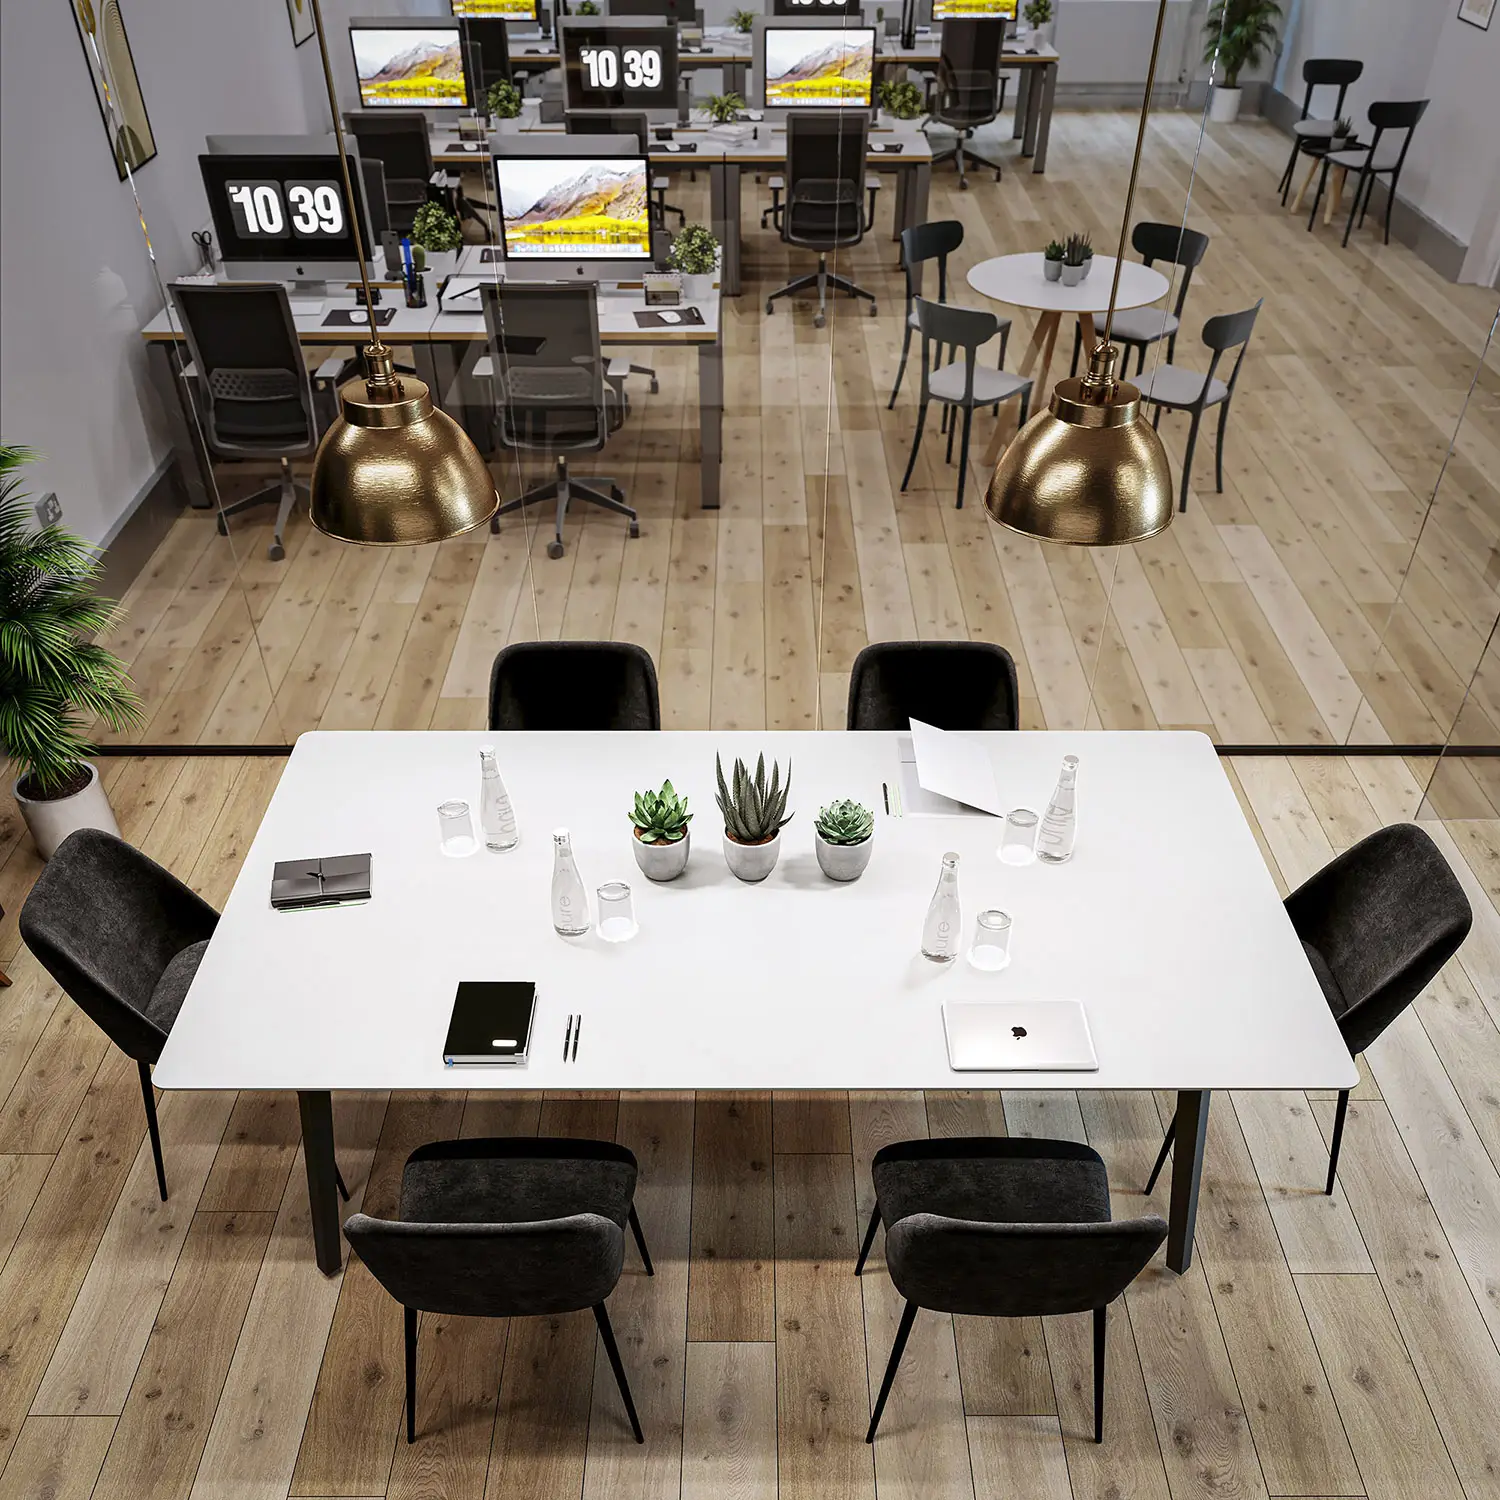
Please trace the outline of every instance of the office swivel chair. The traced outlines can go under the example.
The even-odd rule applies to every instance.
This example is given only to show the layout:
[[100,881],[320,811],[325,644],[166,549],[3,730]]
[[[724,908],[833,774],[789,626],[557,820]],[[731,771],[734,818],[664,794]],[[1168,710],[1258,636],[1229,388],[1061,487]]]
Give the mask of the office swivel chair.
[[[555,538],[546,548],[551,559],[563,556],[563,527],[570,502],[575,498],[628,517],[630,537],[639,537],[638,513],[626,504],[624,491],[613,478],[595,477],[587,483],[569,474],[568,454],[599,452],[624,420],[623,406],[607,377],[600,344],[596,284],[570,285],[514,282],[482,286],[492,374],[498,446],[512,450],[548,453],[556,459],[556,477],[501,505],[490,523],[497,534],[501,517],[535,504],[555,501]],[[608,496],[594,485],[609,487]]]
[[818,292],[817,328],[824,327],[827,290],[829,286],[870,302],[870,316],[877,314],[876,296],[848,278],[828,273],[827,253],[859,244],[873,223],[873,191],[868,212],[863,205],[869,119],[865,111],[841,110],[791,110],[787,117],[787,196],[779,222],[782,241],[818,251],[818,271],[798,278],[767,296],[766,313],[773,313],[775,300],[815,285]]
[[321,393],[333,391],[341,366],[337,357],[324,362],[310,381],[284,285],[259,283],[204,285],[174,283],[171,292],[190,353],[191,366],[185,374],[210,457],[237,460],[267,458],[280,460],[279,482],[219,508],[218,530],[228,536],[228,517],[274,503],[277,511],[268,557],[273,560],[284,558],[284,530],[299,495],[308,492],[293,481],[289,460],[313,455],[322,432],[314,403],[313,380]]
[[998,19],[950,19],[943,22],[940,54],[936,79],[929,87],[929,124],[937,123],[958,132],[954,147],[935,153],[932,163],[955,159],[961,189],[969,187],[964,164],[966,156],[991,168],[998,183],[1003,175],[1001,166],[966,147],[978,127],[995,121],[1004,101],[1004,85],[999,73],[1005,22]]
[[419,110],[394,110],[378,112],[352,112],[345,115],[346,125],[355,138],[361,156],[380,161],[384,171],[390,228],[401,237],[409,233],[417,210],[429,200],[429,185],[434,169],[427,119]]

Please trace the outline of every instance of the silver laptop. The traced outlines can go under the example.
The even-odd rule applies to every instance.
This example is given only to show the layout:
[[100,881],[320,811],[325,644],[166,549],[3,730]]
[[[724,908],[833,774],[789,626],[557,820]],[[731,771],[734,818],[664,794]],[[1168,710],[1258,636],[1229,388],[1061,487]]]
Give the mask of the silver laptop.
[[945,1002],[942,1008],[950,1067],[958,1071],[1095,1071],[1099,1066],[1082,1003],[1075,1000],[1026,1002]]

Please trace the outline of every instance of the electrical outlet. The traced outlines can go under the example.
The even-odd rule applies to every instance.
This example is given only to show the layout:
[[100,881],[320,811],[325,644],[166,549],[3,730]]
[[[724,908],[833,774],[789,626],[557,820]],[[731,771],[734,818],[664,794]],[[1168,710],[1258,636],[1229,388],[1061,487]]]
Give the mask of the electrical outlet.
[[38,520],[43,526],[50,526],[60,524],[62,516],[62,509],[61,504],[55,492],[48,492],[36,505],[35,509]]

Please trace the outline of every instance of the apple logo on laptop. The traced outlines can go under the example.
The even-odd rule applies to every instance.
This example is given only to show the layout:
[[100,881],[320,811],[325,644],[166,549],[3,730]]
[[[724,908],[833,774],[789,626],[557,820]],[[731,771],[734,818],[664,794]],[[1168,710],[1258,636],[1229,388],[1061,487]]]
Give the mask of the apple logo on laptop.
[[1011,1030],[1013,1038],[1019,1040],[1024,1038],[1028,1034],[1026,1027],[1019,1025],[1011,1026]]

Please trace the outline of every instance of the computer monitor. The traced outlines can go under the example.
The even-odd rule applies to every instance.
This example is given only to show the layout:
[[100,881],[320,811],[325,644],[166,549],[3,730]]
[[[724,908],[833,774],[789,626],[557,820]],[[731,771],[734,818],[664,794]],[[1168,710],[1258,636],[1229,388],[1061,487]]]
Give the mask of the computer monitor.
[[470,103],[459,22],[455,20],[415,20],[391,18],[361,18],[350,20],[349,31],[361,106],[365,108],[417,107],[425,110],[467,109]]
[[814,108],[872,108],[876,34],[875,27],[829,24],[813,19],[758,18],[755,23],[754,68],[754,104],[762,109]]
[[837,15],[859,17],[862,13],[861,0],[772,0],[771,14],[778,17],[826,16]]
[[604,7],[611,18],[633,17],[662,19],[690,25],[696,24],[696,12],[697,0],[608,0]]
[[506,23],[503,19],[496,18],[465,19],[459,25],[464,44],[472,51],[477,48],[479,56],[478,83],[480,91],[485,91],[497,81],[511,81],[512,74]]
[[650,141],[650,128],[646,112],[625,110],[603,111],[567,111],[566,126],[567,134],[627,138],[635,141],[640,151],[647,151]]
[[601,20],[591,17],[569,17],[560,23],[565,106],[569,109],[645,109],[659,121],[676,119],[678,96],[678,52],[676,27],[637,19]]
[[451,0],[451,11],[454,17],[494,17],[515,22],[535,22],[538,18],[537,0]]
[[1006,19],[1014,21],[1017,17],[1017,0],[931,0],[931,14],[933,20],[939,22],[946,19]]
[[[649,164],[644,152],[624,140],[614,143],[584,138],[567,151],[551,148],[493,155],[504,255],[508,268],[537,267],[586,274],[586,267],[614,263],[650,264],[652,256],[649,204]],[[580,155],[579,147],[594,149]],[[623,150],[608,150],[609,143]]]

